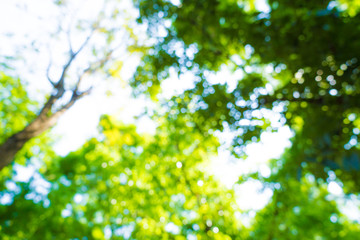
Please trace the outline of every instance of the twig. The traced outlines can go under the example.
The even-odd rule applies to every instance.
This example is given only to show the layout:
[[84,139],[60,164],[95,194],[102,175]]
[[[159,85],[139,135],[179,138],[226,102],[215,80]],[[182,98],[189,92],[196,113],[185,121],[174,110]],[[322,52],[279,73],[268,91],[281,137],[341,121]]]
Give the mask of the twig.
[[[55,86],[56,89],[59,90],[64,88],[64,82],[66,74],[70,66],[75,59],[76,57],[83,49],[87,44],[93,35],[95,28],[93,28],[91,32],[79,48],[76,52],[72,52],[72,48],[70,51],[70,57],[68,61],[64,67],[60,78],[56,85]],[[60,97],[63,95],[59,96]]]
[[46,76],[48,80],[54,88],[56,86],[55,82],[51,79],[50,75],[50,71],[52,64],[52,56],[50,47],[48,45],[49,49],[48,49],[50,56],[49,63],[46,70]]

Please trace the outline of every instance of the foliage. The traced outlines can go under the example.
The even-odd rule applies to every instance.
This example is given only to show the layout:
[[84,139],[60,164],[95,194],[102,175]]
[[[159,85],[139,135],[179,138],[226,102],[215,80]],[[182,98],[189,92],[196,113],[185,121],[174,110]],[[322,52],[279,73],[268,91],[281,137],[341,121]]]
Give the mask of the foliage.
[[35,117],[34,111],[36,110],[36,103],[28,99],[27,93],[24,87],[21,83],[20,80],[7,75],[6,76],[4,72],[0,72],[0,91],[1,89],[0,106],[1,120],[0,131],[3,133],[0,137],[0,142],[6,141],[6,138],[19,131],[25,127],[27,123]]
[[302,179],[301,184],[297,181],[292,179],[282,185],[280,189],[275,191],[272,202],[267,207],[260,211],[255,218],[255,223],[252,228],[249,239],[314,239],[318,238],[325,239],[353,239],[358,236],[360,229],[357,224],[347,220],[339,211],[334,200],[329,201],[327,197],[328,194],[324,185],[316,184],[313,178],[310,177]]
[[[16,164],[3,169],[0,174],[0,239],[251,239],[356,239],[360,232],[359,223],[351,220],[339,210],[339,203],[329,189],[330,183],[338,182],[345,194],[337,198],[357,195],[360,190],[360,157],[357,136],[360,132],[359,63],[360,46],[356,40],[360,37],[357,1],[346,0],[305,2],[301,1],[269,0],[264,11],[259,11],[258,1],[210,0],[184,1],[152,0],[136,0],[140,13],[138,21],[148,28],[149,41],[138,35],[134,25],[125,26],[126,34],[132,40],[124,43],[130,52],[143,53],[142,60],[130,83],[135,95],[149,95],[157,104],[156,111],[146,112],[157,124],[155,135],[139,133],[134,125],[126,125],[109,116],[101,117],[98,136],[89,140],[77,150],[63,157],[54,153],[49,135],[45,134],[30,140],[17,155]],[[208,170],[211,159],[219,154],[220,142],[215,133],[229,131],[234,137],[229,150],[237,161],[245,159],[248,144],[260,141],[262,133],[276,131],[285,125],[289,126],[294,133],[291,146],[280,158],[269,161],[271,175],[266,177],[255,171],[240,177],[236,186],[252,180],[261,181],[264,188],[271,189],[273,194],[268,204],[253,215],[253,210],[239,209],[234,189],[227,189]],[[4,71],[0,76],[0,119],[1,142],[22,129],[37,116],[38,104],[29,99],[23,82]],[[117,25],[106,26],[107,14],[111,15],[111,23],[122,20],[116,8],[118,1],[108,1],[111,12],[104,11],[96,25],[83,24],[79,31],[85,33],[95,27],[106,44],[99,47],[95,41],[86,50],[93,51],[88,60],[101,63],[94,68],[109,78],[118,78],[126,58],[117,54],[109,63],[106,53],[112,54],[118,42],[115,32]],[[168,99],[161,98],[162,84],[174,71],[181,78],[191,76],[194,80],[194,86]],[[224,71],[230,71],[237,77],[235,84],[229,79],[211,80],[223,77]],[[33,171],[30,179],[23,179],[20,163],[26,165],[25,171]],[[96,73],[79,65],[80,78]],[[60,8],[66,6],[66,1],[55,1]],[[69,90],[77,94],[77,86],[70,86]],[[63,76],[72,79],[66,67]],[[0,63],[5,68],[9,67],[7,63]]]
[[198,239],[291,239],[323,237],[327,239],[353,239],[360,231],[357,224],[349,222],[338,210],[335,201],[327,201],[328,193],[325,185],[319,185],[310,177],[304,178],[301,183],[296,180],[286,178],[290,173],[282,171],[276,178],[267,180],[272,185],[274,180],[281,182],[281,188],[274,188],[273,201],[256,215],[254,223],[250,228],[246,228],[238,217],[246,213],[237,207],[233,191],[227,190],[212,176],[203,172],[211,157],[217,153],[218,140],[209,134],[205,136],[195,126],[189,126],[187,116],[181,117],[168,115],[157,120],[161,123],[155,135],[137,134],[135,126],[123,124],[107,116],[103,117],[100,124],[102,140],[91,139],[80,149],[64,157],[57,157],[38,172],[34,173],[30,181],[24,182],[15,178],[7,180],[5,184],[7,188],[2,194],[11,194],[12,201],[0,207],[1,239],[50,239],[55,236],[65,239],[81,238],[94,239],[184,239],[194,237]]
[[[0,112],[1,116],[0,125],[0,130],[2,133],[0,136],[0,143],[2,143],[10,136],[24,128],[30,121],[34,119],[36,115],[34,114],[38,109],[38,104],[29,98],[24,85],[19,79],[5,74],[4,72],[0,72],[0,89],[1,93],[0,102]],[[22,149],[20,153],[16,157],[16,163],[24,165],[30,161],[31,157],[36,154],[43,151],[49,154],[41,154],[44,162],[50,161],[53,156],[48,150],[48,146],[51,141],[48,136],[41,136],[40,138],[34,139]],[[1,181],[7,178],[11,178],[11,168],[2,170],[3,177],[7,177],[0,180]]]
[[34,180],[27,183],[8,181],[8,185],[16,185],[16,191],[11,192],[14,196],[13,204],[1,207],[2,239],[47,239],[53,236],[60,238],[74,238],[103,239],[105,234],[112,239],[145,239],[187,239],[183,236],[193,235],[200,239],[241,239],[247,231],[241,231],[241,223],[235,217],[237,210],[233,193],[222,188],[217,181],[202,170],[212,154],[216,153],[217,140],[211,136],[205,137],[192,127],[186,126],[184,119],[174,119],[169,123],[164,121],[154,136],[137,134],[134,126],[128,126],[112,121],[108,116],[101,119],[101,132],[104,138],[100,141],[92,138],[84,147],[57,161],[52,161],[42,175],[46,182],[43,186],[45,193],[39,190],[40,186],[33,188]]
[[[256,141],[262,132],[275,131],[283,124],[289,125],[296,133],[292,150],[299,153],[293,163],[300,167],[306,163],[317,178],[326,178],[328,170],[334,170],[339,178],[346,183],[348,192],[358,192],[359,150],[357,139],[359,132],[359,112],[358,59],[359,45],[354,39],[360,38],[359,23],[359,16],[334,1],[268,1],[268,10],[262,12],[250,6],[252,1],[218,1],[214,0],[192,1],[183,0],[179,5],[174,5],[171,1],[156,0],[152,1],[137,1],[141,12],[140,22],[146,22],[150,25],[149,34],[162,26],[167,30],[166,36],[159,39],[153,50],[145,57],[134,78],[134,85],[152,80],[152,85],[157,84],[168,76],[167,72],[172,68],[177,70],[179,75],[191,70],[197,85],[183,94],[182,98],[191,97],[187,104],[195,104],[196,115],[201,115],[212,124],[203,124],[196,116],[194,122],[207,129],[221,129],[224,124],[237,131],[233,146],[235,155],[242,157],[244,144]],[[208,82],[212,73],[225,67],[235,72],[240,71],[244,76],[239,78],[236,87],[231,87],[228,83],[215,85]],[[279,124],[269,123],[269,111],[280,113]],[[182,46],[184,51],[177,50],[176,46]]]

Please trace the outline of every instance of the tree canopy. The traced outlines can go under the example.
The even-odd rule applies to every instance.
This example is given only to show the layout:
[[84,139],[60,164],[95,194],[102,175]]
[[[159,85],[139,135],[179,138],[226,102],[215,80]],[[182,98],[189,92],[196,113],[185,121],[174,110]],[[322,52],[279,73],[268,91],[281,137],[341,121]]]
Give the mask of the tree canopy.
[[[149,52],[137,72],[133,82],[135,86],[151,81],[155,85],[168,77],[169,69],[174,68],[180,75],[187,71],[192,71],[196,82],[195,88],[188,90],[180,97],[185,105],[191,102],[195,104],[194,122],[204,129],[222,129],[225,124],[239,133],[233,144],[235,154],[242,156],[244,144],[259,138],[261,133],[267,131],[276,131],[279,125],[269,122],[269,111],[281,113],[280,125],[287,124],[295,131],[292,150],[297,153],[290,161],[289,165],[295,165],[301,170],[308,171],[318,178],[326,179],[328,170],[336,171],[337,177],[345,183],[349,181],[348,192],[358,192],[358,174],[360,163],[357,139],[359,132],[358,53],[359,43],[354,40],[359,38],[358,24],[359,18],[349,7],[353,2],[317,1],[308,4],[303,1],[268,1],[267,11],[257,11],[253,1],[209,1],[182,1],[178,6],[169,1],[138,1],[141,13],[139,21],[149,23],[149,34],[157,28],[163,27],[167,32]],[[244,75],[238,79],[236,86],[232,86],[224,79],[225,84],[210,84],[208,75],[219,70],[223,67],[235,72],[239,71]],[[176,49],[177,45],[183,47],[182,51]],[[167,28],[166,21],[173,23]]]
[[[52,89],[43,101],[34,100],[27,85],[34,81],[22,79],[11,56],[1,59],[0,66],[0,154],[0,239],[239,239],[356,239],[360,233],[359,216],[351,216],[343,209],[350,201],[354,212],[359,212],[360,158],[358,139],[360,132],[360,88],[358,79],[360,54],[359,3],[350,0],[306,2],[302,1],[204,0],[133,0],[139,15],[130,15],[121,6],[126,1],[108,0],[95,18],[59,22],[54,39],[65,46],[63,62],[56,59],[43,67],[43,75]],[[77,150],[61,156],[53,148],[56,139],[48,132],[62,115],[82,97],[90,93],[84,82],[92,78],[103,78],[121,81],[121,68],[132,53],[141,57],[138,67],[128,82],[135,97],[146,97],[155,107],[146,109],[140,116],[149,116],[157,127],[154,133],[141,132],[136,124],[126,124],[114,116],[102,115],[96,133]],[[287,125],[292,131],[291,146],[279,157],[268,161],[269,175],[250,170],[240,176],[230,189],[209,170],[213,158],[219,157],[221,151],[227,151],[232,162],[249,161],[247,149],[252,144],[261,142],[264,134],[276,132]],[[236,191],[238,187],[254,181],[261,182],[262,190],[268,189],[272,194],[266,205],[259,210],[241,208],[238,203],[239,196],[255,202],[245,191]],[[54,7],[72,20],[76,14],[70,11],[71,4],[64,1],[54,1]],[[164,86],[169,79],[181,89],[167,98],[163,93],[170,90]],[[232,138],[227,145],[220,136],[223,132]],[[180,86],[186,81],[191,81],[191,86]],[[332,189],[335,185],[340,194],[334,194]],[[74,40],[74,31],[82,41]],[[21,175],[27,172],[31,175],[27,178]],[[59,75],[51,74],[54,67]]]

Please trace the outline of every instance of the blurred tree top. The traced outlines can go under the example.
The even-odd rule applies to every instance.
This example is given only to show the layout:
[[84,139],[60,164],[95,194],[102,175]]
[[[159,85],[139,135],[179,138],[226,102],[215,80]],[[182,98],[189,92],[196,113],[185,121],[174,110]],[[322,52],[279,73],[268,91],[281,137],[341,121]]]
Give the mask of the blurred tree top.
[[107,231],[112,232],[111,239],[128,239],[131,234],[131,239],[186,239],[179,236],[193,235],[201,239],[213,238],[218,239],[242,239],[246,232],[240,232],[242,225],[235,217],[235,213],[239,211],[235,204],[233,192],[222,188],[213,178],[201,171],[211,155],[216,154],[217,140],[211,136],[205,137],[193,128],[186,126],[186,119],[177,119],[160,126],[155,136],[137,134],[134,126],[125,126],[112,120],[108,117],[103,117],[100,124],[103,141],[92,139],[80,149],[64,158],[59,158],[40,170],[45,183],[36,185],[34,178],[27,184],[8,179],[7,185],[13,185],[13,203],[9,206],[0,206],[1,217],[0,222],[2,239],[49,239],[53,237],[65,239],[103,239]]
[[[110,7],[111,11],[102,11],[98,20],[78,29],[85,37],[82,47],[75,49],[70,44],[67,61],[60,69],[62,73],[56,82],[47,75],[54,91],[46,99],[44,106],[29,99],[25,84],[10,72],[7,62],[1,63],[0,84],[0,154],[0,159],[12,150],[0,166],[0,239],[170,239],[181,240],[222,239],[357,239],[360,233],[360,223],[351,220],[340,211],[338,198],[357,199],[360,189],[360,157],[358,139],[360,132],[360,88],[359,84],[360,22],[358,1],[272,1],[259,5],[260,1],[224,0],[134,0],[140,12],[138,21],[147,27],[150,41],[141,43],[132,25],[121,25],[125,32],[121,39],[131,39],[125,44],[128,51],[142,52],[142,61],[130,83],[135,95],[145,94],[158,104],[154,113],[148,113],[157,124],[156,134],[140,134],[134,125],[126,125],[109,116],[103,116],[100,121],[97,137],[89,140],[80,148],[64,157],[58,156],[52,149],[52,139],[45,132],[57,121],[59,111],[63,113],[88,91],[78,91],[82,78],[96,73],[106,77],[118,77],[122,62],[114,52],[118,44],[118,9]],[[211,158],[216,157],[220,144],[213,132],[230,130],[234,138],[229,150],[238,161],[246,157],[246,145],[259,141],[262,133],[275,131],[287,124],[293,131],[292,146],[278,159],[270,160],[271,175],[266,178],[256,171],[239,177],[238,185],[254,179],[273,192],[270,202],[256,213],[239,208],[234,191],[225,187],[207,171]],[[171,72],[176,72],[180,77],[190,73],[194,80],[194,87],[168,99],[159,98],[162,82],[171,76]],[[234,86],[228,78],[214,84],[211,79],[214,74],[225,70],[232,71],[239,76]],[[87,50],[88,67],[74,65],[76,54]],[[330,183],[337,183],[345,193],[337,198],[329,190]],[[21,179],[21,165],[26,165],[32,176],[27,180]],[[91,34],[98,34],[105,44],[99,47],[96,42],[91,42]],[[26,126],[39,122],[47,124],[34,131]],[[70,95],[69,101],[62,106],[66,90]],[[66,6],[66,1],[54,1],[61,7]],[[115,4],[122,4],[116,0],[104,2]],[[25,131],[27,138],[18,138]],[[67,69],[77,68],[75,74]]]
[[[243,156],[245,144],[258,140],[262,132],[277,130],[279,126],[288,125],[295,131],[292,149],[296,153],[288,160],[290,168],[297,168],[301,173],[310,172],[318,178],[326,179],[331,169],[344,184],[346,192],[359,192],[360,180],[360,157],[358,138],[360,131],[359,61],[360,45],[360,20],[357,1],[318,1],[306,2],[298,0],[294,1],[271,0],[259,7],[258,1],[207,0],[191,1],[185,0],[177,2],[160,0],[146,1],[137,0],[141,14],[138,21],[148,24],[149,34],[153,35],[160,29],[166,32],[143,59],[143,64],[138,68],[132,84],[140,91],[150,85],[148,93],[156,95],[160,82],[168,77],[170,69],[174,69],[180,75],[191,70],[197,85],[180,96],[183,107],[192,104],[193,109],[188,110],[196,124],[205,131],[212,129],[222,129],[226,125],[239,134],[234,138],[233,151],[236,156]],[[210,84],[209,79],[211,74],[224,68],[237,72],[241,72],[243,76],[238,79],[237,86],[233,87],[224,79],[225,84]],[[269,120],[269,110],[281,114],[277,124]],[[178,100],[174,97],[174,104],[178,104]]]
[[[141,135],[136,132],[135,126],[124,125],[105,115],[99,124],[102,140],[91,139],[80,149],[64,157],[55,157],[26,183],[15,178],[6,180],[7,190],[1,194],[11,196],[12,201],[0,207],[0,222],[2,239],[143,239],[312,239],[320,235],[325,239],[352,239],[360,233],[360,229],[358,225],[349,221],[337,209],[335,201],[326,200],[328,193],[325,186],[319,186],[310,179],[303,179],[302,185],[294,179],[282,185],[282,190],[276,192],[271,203],[257,214],[253,227],[245,227],[242,218],[248,214],[237,207],[233,190],[227,190],[210,175],[203,172],[210,158],[216,154],[218,145],[217,139],[210,135],[205,135],[194,126],[189,126],[186,117],[167,118],[159,117],[160,124],[155,135]],[[44,153],[51,154],[51,150],[44,149]]]

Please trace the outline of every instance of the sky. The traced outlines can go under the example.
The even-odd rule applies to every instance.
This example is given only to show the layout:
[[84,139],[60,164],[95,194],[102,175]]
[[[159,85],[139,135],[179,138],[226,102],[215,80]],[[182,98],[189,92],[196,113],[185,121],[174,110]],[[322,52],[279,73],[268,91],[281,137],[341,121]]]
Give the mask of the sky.
[[[27,81],[29,92],[32,98],[41,102],[51,90],[51,86],[46,77],[46,71],[50,62],[53,64],[49,75],[55,79],[59,76],[62,64],[66,61],[67,42],[65,34],[60,34],[54,26],[58,25],[58,19],[63,19],[63,28],[76,18],[89,19],[96,15],[103,1],[97,0],[86,1],[86,9],[82,8],[83,0],[71,0],[71,7],[66,15],[51,4],[50,1],[42,0],[31,1],[21,0],[8,1],[0,0],[2,6],[0,10],[0,22],[8,24],[1,24],[0,35],[1,44],[0,51],[0,56],[22,56],[14,64],[15,69],[23,69],[18,75]],[[121,79],[111,79],[104,81],[100,79],[89,79],[90,82],[96,85],[92,94],[77,102],[59,121],[50,133],[56,138],[55,151],[60,155],[65,155],[77,149],[88,139],[96,136],[99,119],[102,114],[109,114],[126,123],[136,123],[139,132],[155,133],[156,123],[146,116],[137,120],[133,118],[144,111],[145,107],[154,108],[154,104],[142,97],[134,99],[131,95],[131,89],[126,83],[133,73],[140,60],[140,55],[128,55],[124,47],[119,54],[123,56],[124,65],[119,75]],[[213,158],[207,171],[213,173],[227,188],[232,188],[240,175],[255,171],[259,171],[262,177],[270,176],[269,159],[280,157],[285,148],[292,146],[290,140],[293,134],[287,126],[280,128],[278,132],[262,134],[260,143],[251,144],[247,149],[248,160],[234,161],[226,147],[230,142],[233,133],[226,131],[217,134],[223,145],[219,150],[219,155]],[[238,205],[245,210],[258,210],[265,206],[272,195],[272,190],[264,188],[260,182],[255,180],[235,187]],[[168,98],[194,86],[192,73],[184,74],[179,80],[174,72],[170,78],[162,83],[163,92],[162,97]],[[220,72],[209,76],[211,83],[218,83],[223,79],[227,79],[229,86],[234,85],[243,73],[239,72],[232,73],[224,67]],[[354,201],[350,202],[342,202],[343,211],[353,218],[360,220],[359,211],[354,211],[359,204]],[[340,186],[335,180],[329,183],[328,191],[336,198],[344,195]],[[71,41],[75,49],[84,39],[84,34],[73,29]],[[136,17],[137,12],[132,6],[129,0],[124,0],[119,8],[126,9],[130,16]],[[270,11],[265,0],[259,0],[256,4],[257,8],[265,12]],[[89,56],[85,54],[78,59],[85,62]],[[93,44],[102,43],[103,39],[98,38]],[[21,173],[25,176],[30,171],[23,169]],[[279,118],[279,114],[273,113],[275,120]],[[180,3],[173,0],[174,5]],[[139,32],[145,30],[139,28]]]

